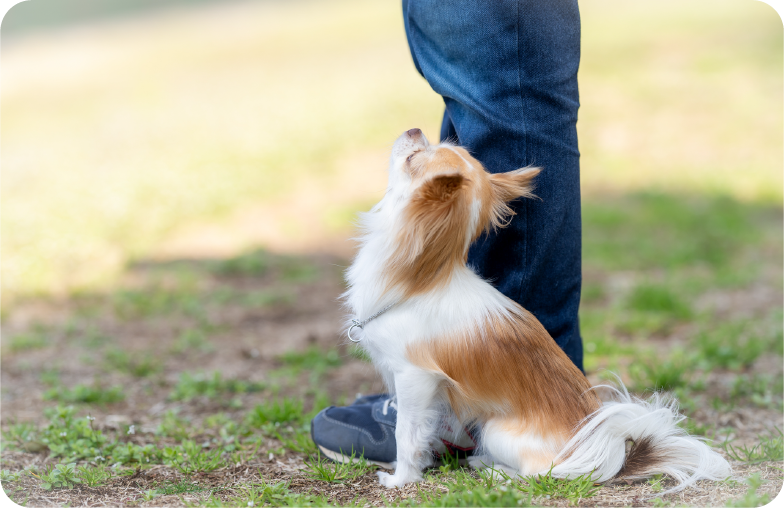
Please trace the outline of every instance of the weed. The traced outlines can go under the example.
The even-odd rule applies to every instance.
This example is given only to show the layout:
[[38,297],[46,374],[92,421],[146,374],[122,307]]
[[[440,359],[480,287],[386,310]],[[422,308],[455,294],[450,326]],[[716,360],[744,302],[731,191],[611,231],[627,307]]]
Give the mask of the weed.
[[122,464],[139,463],[137,464],[150,463],[155,463],[160,461],[160,454],[158,448],[151,444],[142,446],[131,442],[123,444],[118,444],[112,448],[110,457],[113,462]]
[[181,354],[191,351],[195,351],[208,352],[212,351],[216,348],[211,344],[204,331],[197,329],[190,329],[182,332],[174,343],[171,348],[172,353]]
[[629,369],[629,373],[635,383],[635,391],[642,391],[646,389],[655,390],[670,390],[687,386],[694,366],[693,360],[680,351],[675,351],[672,356],[662,361],[651,360],[632,364]]
[[717,326],[712,324],[710,330],[703,331],[697,335],[693,342],[696,347],[699,363],[704,370],[719,368],[734,370],[738,370],[749,366],[762,354],[770,350],[773,341],[766,340],[749,330],[749,322],[744,320],[721,324]]
[[17,471],[13,473],[6,469],[0,470],[0,483],[15,482],[19,481],[24,471]]
[[761,436],[760,444],[750,447],[745,446],[739,447],[734,447],[729,441],[725,441],[722,446],[731,459],[752,464],[770,461],[780,461],[784,460],[784,435],[781,430],[777,428],[767,436]]
[[105,388],[94,382],[92,386],[81,384],[75,386],[71,389],[59,388],[52,388],[44,393],[44,400],[54,400],[59,402],[97,404],[112,404],[124,400],[125,394],[120,386],[116,386],[109,388]]
[[197,483],[187,479],[182,479],[176,482],[171,482],[162,486],[158,486],[154,491],[155,496],[173,495],[177,495],[185,493],[201,492],[215,490],[222,490],[220,489],[215,489],[205,486],[200,485]]
[[275,436],[280,442],[283,447],[296,453],[300,453],[311,454],[316,452],[316,446],[311,437],[310,433],[309,424],[294,428],[290,427],[286,430],[285,434],[281,434],[277,428],[273,432]]
[[748,478],[746,482],[749,486],[749,487],[745,495],[741,498],[728,502],[726,506],[731,507],[745,508],[763,506],[770,502],[770,496],[767,494],[761,496],[757,494],[757,491],[764,482],[761,478],[759,473],[755,473]]
[[617,319],[616,327],[623,332],[639,335],[649,335],[653,333],[667,333],[675,323],[688,319],[692,316],[692,310],[669,286],[647,283],[643,283],[636,286],[626,298],[623,311]]
[[77,473],[75,469],[75,464],[70,464],[57,464],[52,467],[48,467],[40,476],[31,472],[32,475],[38,477],[42,482],[41,487],[46,490],[51,490],[57,488],[73,488],[75,484],[83,482],[77,477]]
[[782,400],[781,396],[784,389],[784,379],[780,376],[773,376],[762,374],[747,375],[743,374],[736,377],[733,381],[730,391],[731,400],[734,401],[739,398],[749,398],[752,403],[760,407],[773,409],[782,407]]
[[318,373],[322,373],[331,368],[340,366],[342,362],[337,348],[324,351],[316,346],[312,346],[303,352],[295,351],[290,351],[285,353],[278,357],[278,360],[288,367],[292,369],[295,374],[305,370]]
[[220,275],[235,276],[253,276],[257,277],[263,275],[269,270],[271,262],[270,256],[264,249],[258,249],[238,256],[218,261],[213,263],[210,267],[213,272]]
[[180,418],[174,411],[170,410],[164,414],[161,422],[156,431],[158,435],[171,437],[177,440],[182,440],[188,438],[192,432],[189,425],[190,421]]
[[105,353],[105,361],[108,367],[130,374],[136,377],[145,377],[157,373],[163,368],[160,360],[149,353],[145,354],[139,353],[134,354],[118,349],[111,349]]
[[43,348],[49,345],[50,341],[46,334],[41,328],[11,337],[8,341],[8,346],[11,352],[16,352]]
[[[715,424],[703,424],[697,423],[693,418],[686,418],[679,424],[689,435],[698,435],[713,438],[716,433],[716,428]],[[687,413],[689,411],[683,411]]]
[[319,451],[314,459],[313,455],[305,461],[306,473],[310,478],[332,483],[341,483],[355,480],[366,473],[376,467],[365,460],[364,457],[356,457],[353,451],[348,461],[343,463],[338,462],[334,462],[328,459],[322,458]]
[[50,387],[56,386],[60,381],[60,376],[59,369],[55,368],[50,368],[42,371],[40,375],[40,379],[42,383]]
[[606,296],[606,292],[604,286],[594,283],[586,282],[582,284],[581,295],[581,303],[594,303],[603,300]]
[[652,478],[648,479],[647,483],[651,486],[651,489],[654,493],[659,492],[663,489],[662,483],[663,479],[663,474],[656,474]]
[[100,486],[113,476],[112,470],[103,464],[94,467],[86,466],[79,466],[77,469],[79,477],[84,485],[91,487]]
[[158,494],[155,490],[149,489],[151,490],[147,490],[142,493],[142,497],[143,501],[150,501],[156,498]]
[[318,278],[320,274],[318,267],[305,260],[291,257],[282,258],[281,267],[281,276],[284,281],[292,283],[299,283],[310,282]]
[[242,393],[259,391],[265,388],[264,383],[246,381],[235,379],[222,379],[221,373],[217,371],[210,376],[200,373],[194,374],[190,374],[186,372],[181,373],[177,384],[169,396],[169,400],[190,400],[199,396],[205,396],[209,398],[214,398],[227,393]]
[[10,447],[33,452],[41,450],[34,448],[45,448],[37,441],[38,433],[36,427],[31,423],[26,422],[22,423],[15,423],[7,426],[2,432],[3,439],[2,442],[3,449]]
[[308,282],[317,277],[319,273],[317,267],[306,260],[300,258],[287,256],[274,256],[262,249],[257,249],[236,257],[216,262],[210,267],[215,274],[230,276],[247,276],[258,277],[266,274],[271,271],[279,273],[282,279],[287,282]]
[[441,454],[440,461],[441,459],[442,464],[438,469],[443,473],[447,473],[451,471],[457,470],[460,466],[459,465],[459,459],[456,454],[450,453],[448,449],[445,453]]
[[638,311],[653,312],[669,315],[677,319],[688,319],[692,314],[691,308],[684,302],[667,286],[645,283],[636,286],[628,297],[626,304],[629,309]]
[[647,193],[637,193],[624,199],[611,202],[585,201],[582,209],[585,228],[583,253],[586,263],[612,270],[661,268],[672,269],[703,265],[719,270],[729,266],[739,250],[759,242],[762,235],[754,223],[758,211],[741,202],[724,197],[697,199],[674,195]]
[[113,294],[111,302],[114,308],[115,315],[123,319],[134,319],[176,314],[202,318],[204,314],[204,302],[198,290],[194,284],[186,281],[173,287],[166,287],[159,283],[140,289],[123,289]]
[[596,485],[592,478],[592,474],[581,475],[573,479],[564,479],[552,477],[552,468],[544,475],[540,474],[533,476],[528,476],[521,479],[516,478],[512,479],[501,471],[501,476],[509,480],[511,479],[514,486],[521,491],[529,494],[534,497],[561,498],[568,500],[572,504],[576,505],[582,499],[594,496],[599,491],[601,487]]
[[[226,507],[249,508],[257,506],[309,507],[322,507],[333,506],[326,496],[294,493],[289,492],[289,482],[267,483],[263,479],[261,484],[255,483],[239,489],[239,495],[230,496],[226,501],[212,494],[197,506],[205,508],[221,508]],[[341,506],[367,506],[366,503],[353,504],[349,503],[342,503]],[[196,506],[186,502],[185,506]]]
[[530,497],[523,497],[515,490],[506,488],[488,489],[477,487],[469,490],[449,491],[445,493],[431,493],[418,488],[418,497],[415,501],[407,499],[400,506],[443,507],[498,507],[521,506],[532,506]]
[[297,399],[284,397],[276,400],[271,400],[262,404],[257,405],[246,415],[245,424],[252,428],[257,428],[269,423],[299,423],[304,420],[303,413],[303,404],[301,400]]
[[203,331],[198,329],[189,329],[181,332],[171,349],[171,351],[178,354],[194,351],[208,352],[214,350],[214,346],[209,341]]
[[225,461],[222,457],[223,450],[219,449],[208,451],[204,449],[199,445],[192,441],[185,441],[181,444],[183,452],[184,458],[171,461],[171,464],[182,473],[187,475],[197,473],[202,473],[212,471],[225,465]]
[[89,416],[85,418],[75,418],[73,406],[59,406],[56,408],[45,410],[46,416],[50,419],[50,423],[40,434],[39,438],[42,443],[49,448],[51,455],[55,457],[66,457],[68,462],[83,459],[92,459],[96,457],[101,457],[104,453],[104,449],[109,447],[106,436],[99,430],[94,429],[92,423],[94,419]]
[[267,483],[262,479],[262,483],[254,483],[240,489],[240,494],[229,499],[229,504],[241,507],[246,507],[261,506],[265,504],[278,504],[279,500],[284,499],[289,492],[289,482],[282,481],[275,483]]

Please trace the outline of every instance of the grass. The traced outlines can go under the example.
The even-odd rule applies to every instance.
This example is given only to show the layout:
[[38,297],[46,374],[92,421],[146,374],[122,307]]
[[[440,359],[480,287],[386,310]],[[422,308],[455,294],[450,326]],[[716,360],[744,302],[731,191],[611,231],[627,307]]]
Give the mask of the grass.
[[767,505],[771,500],[770,495],[766,494],[760,495],[757,492],[764,482],[758,473],[750,476],[746,481],[749,486],[747,493],[743,497],[729,502],[726,506],[730,507],[745,508],[761,506]]
[[575,478],[567,480],[552,477],[552,467],[548,474],[525,477],[522,482],[517,482],[514,486],[520,490],[534,497],[545,497],[555,499],[564,499],[568,501],[573,505],[578,504],[582,499],[592,497],[601,489],[591,477],[591,474],[581,475]]
[[[47,466],[45,470],[40,474],[41,485],[43,489],[50,490],[60,488],[72,488],[77,484],[81,483],[82,480],[78,477],[75,464],[58,464]],[[36,473],[30,473],[37,477]]]
[[40,330],[36,331],[32,331],[11,337],[8,342],[8,349],[12,352],[24,351],[34,349],[38,349],[46,347],[50,344],[50,340],[44,332]]
[[[704,368],[717,368],[733,370],[741,370],[750,366],[762,355],[773,350],[777,354],[781,354],[781,340],[777,334],[766,335],[763,327],[749,320],[743,319],[718,323],[714,323],[708,328],[701,331],[692,340]],[[778,319],[773,315],[772,320]]]
[[780,429],[776,429],[767,436],[760,436],[760,443],[751,447],[745,446],[734,447],[729,441],[725,442],[723,446],[728,455],[733,459],[742,462],[753,464],[769,461],[780,461],[784,460],[784,435]]
[[688,386],[689,380],[692,376],[694,362],[682,352],[677,351],[666,359],[652,359],[632,364],[629,369],[629,374],[635,382],[634,387],[636,391],[654,390],[652,391],[668,390]]
[[201,446],[192,441],[185,440],[182,444],[182,452],[183,458],[177,458],[172,461],[175,468],[182,473],[186,475],[209,472],[226,465],[226,461],[222,456],[223,451],[219,449],[208,451]]
[[180,494],[196,492],[211,491],[212,489],[208,487],[196,484],[194,482],[183,479],[176,482],[168,482],[153,490],[154,497],[165,495]]
[[343,483],[353,481],[369,472],[376,467],[368,462],[361,456],[357,457],[355,451],[349,456],[350,460],[344,463],[334,462],[321,456],[319,451],[316,456],[312,456],[305,461],[306,473],[311,478],[321,481],[332,483]]
[[169,396],[170,400],[180,400],[187,401],[199,397],[216,398],[223,395],[232,394],[239,394],[259,391],[264,389],[266,384],[258,382],[251,382],[240,379],[223,379],[222,374],[216,371],[210,375],[203,373],[197,373],[193,374],[186,372],[182,372],[179,377],[178,381]]
[[139,378],[146,377],[159,373],[163,367],[159,358],[150,353],[132,353],[119,349],[110,349],[105,354],[104,360],[108,368],[125,372]]
[[[326,404],[371,388],[337,349],[301,348],[270,358],[268,329],[321,334],[326,310],[309,308],[332,269],[318,257],[292,254],[345,244],[355,212],[381,196],[389,141],[412,125],[436,133],[443,105],[412,69],[397,6],[348,0],[321,6],[250,4],[197,19],[185,11],[162,30],[142,19],[112,27],[110,40],[86,27],[94,51],[69,68],[67,79],[50,62],[70,62],[81,54],[70,38],[4,47],[2,185],[2,300],[4,371],[3,486],[16,503],[33,506],[54,495],[62,505],[79,505],[84,486],[110,493],[107,504],[171,504],[191,506],[332,505],[505,506],[603,504],[607,493],[629,505],[644,490],[660,491],[664,477],[633,486],[596,487],[589,477],[565,481],[546,475],[507,482],[447,460],[408,496],[378,492],[368,464],[336,465],[321,458],[309,435],[309,419]],[[589,375],[604,367],[629,375],[633,389],[670,389],[680,398],[687,430],[708,437],[742,432],[713,417],[716,411],[780,412],[784,381],[775,365],[784,353],[781,309],[766,300],[781,288],[781,22],[757,4],[656,3],[647,6],[609,1],[582,6],[583,51],[579,132],[582,157],[585,281],[580,312]],[[781,432],[723,443],[728,456],[747,465],[782,461]],[[28,424],[10,411],[26,393],[19,378],[45,394],[45,415]],[[753,506],[769,501],[761,477],[751,477],[747,492],[731,504]],[[215,359],[268,375],[269,383],[253,382],[216,369]],[[95,376],[98,362],[112,384],[61,385],[66,372]],[[114,480],[140,471],[130,498],[115,496]],[[106,414],[135,415],[146,415],[134,427],[104,425]],[[154,348],[131,351],[121,346],[134,338],[155,337]],[[348,356],[368,361],[362,350],[350,347]],[[227,15],[232,22],[215,24],[215,15]],[[682,502],[654,500],[656,507]],[[245,355],[249,340],[258,354]],[[58,359],[42,367],[39,357]]]
[[125,395],[121,386],[105,387],[96,382],[92,385],[78,384],[71,388],[52,388],[46,391],[43,396],[45,400],[50,400],[59,402],[72,403],[99,404],[110,404],[119,402],[125,399]]
[[782,396],[784,393],[784,381],[781,377],[763,374],[740,374],[734,380],[730,388],[730,401],[737,402],[741,399],[747,399],[756,406],[765,408],[776,409],[782,409]]
[[303,405],[302,400],[284,397],[254,406],[249,412],[246,418],[246,423],[252,427],[261,427],[267,424],[300,423],[304,420],[303,411]]
[[278,359],[283,365],[289,369],[291,374],[295,375],[303,371],[309,372],[313,375],[319,376],[328,370],[339,366],[343,363],[338,350],[334,348],[326,351],[316,346],[312,346],[304,351],[289,351],[279,356]]
[[[702,196],[650,193],[636,193],[603,202],[588,200],[582,209],[585,227],[583,256],[594,264],[611,270],[638,269],[647,270],[705,266],[725,277],[730,278],[727,273],[738,258],[738,254],[750,245],[757,245],[764,241],[757,224],[769,220],[771,211],[768,207],[738,201],[727,196]],[[683,315],[689,312],[679,296],[666,293],[668,288],[642,286],[641,292],[632,299],[632,304],[652,305],[663,310],[674,310]],[[744,275],[753,276],[753,267],[746,267],[752,270]]]

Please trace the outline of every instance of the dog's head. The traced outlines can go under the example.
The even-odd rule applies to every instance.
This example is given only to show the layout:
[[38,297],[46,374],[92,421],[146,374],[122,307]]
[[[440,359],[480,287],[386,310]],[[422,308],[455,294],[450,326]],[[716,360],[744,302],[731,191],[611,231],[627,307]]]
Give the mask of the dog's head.
[[389,171],[389,182],[384,206],[392,207],[397,225],[396,252],[392,259],[391,280],[393,284],[403,283],[410,288],[406,293],[417,293],[429,288],[437,281],[447,279],[454,265],[465,263],[469,244],[486,229],[505,226],[504,219],[514,213],[507,203],[517,198],[532,196],[532,180],[539,172],[539,168],[525,168],[505,173],[491,174],[463,148],[447,143],[431,145],[419,129],[411,129],[402,134],[393,145]]

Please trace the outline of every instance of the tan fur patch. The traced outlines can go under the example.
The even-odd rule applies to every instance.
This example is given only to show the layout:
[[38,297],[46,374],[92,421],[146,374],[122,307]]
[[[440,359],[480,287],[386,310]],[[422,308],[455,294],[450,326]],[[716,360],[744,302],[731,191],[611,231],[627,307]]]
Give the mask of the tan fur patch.
[[403,214],[402,225],[397,240],[397,249],[386,268],[385,274],[388,288],[398,287],[406,298],[448,283],[455,268],[466,262],[468,234],[466,227],[470,212],[470,197],[466,191],[472,182],[465,175],[465,162],[450,149],[442,148],[430,155],[424,154],[412,160],[412,172],[421,183],[414,193]]
[[[397,240],[397,249],[385,270],[387,290],[398,288],[406,298],[447,284],[455,267],[465,264],[468,242],[475,239],[487,228],[504,227],[504,218],[514,213],[506,202],[521,197],[531,197],[531,181],[540,172],[536,167],[499,174],[488,174],[482,164],[461,147],[441,147],[431,150],[421,150],[412,154],[407,163],[407,168],[414,182],[419,184],[406,208]],[[473,231],[468,231],[472,202],[480,201],[480,211],[476,227]]]
[[584,376],[556,344],[543,327],[532,315],[520,307],[517,312],[509,316],[493,316],[479,329],[459,332],[454,335],[410,345],[407,352],[408,359],[416,366],[441,373],[444,377],[446,393],[453,410],[462,418],[486,421],[492,418],[501,418],[533,430],[540,435],[559,439],[570,435],[583,419],[599,408],[600,403]]

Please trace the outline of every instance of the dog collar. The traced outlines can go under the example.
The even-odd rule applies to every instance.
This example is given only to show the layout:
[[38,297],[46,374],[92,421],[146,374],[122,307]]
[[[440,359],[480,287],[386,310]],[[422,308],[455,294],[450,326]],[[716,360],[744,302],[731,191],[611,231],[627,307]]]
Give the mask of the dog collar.
[[387,311],[395,305],[394,303],[388,305],[368,318],[363,321],[360,321],[356,319],[352,319],[352,324],[347,333],[349,340],[355,343],[361,342],[362,338],[356,339],[352,338],[351,331],[356,328],[364,329],[364,326]]

